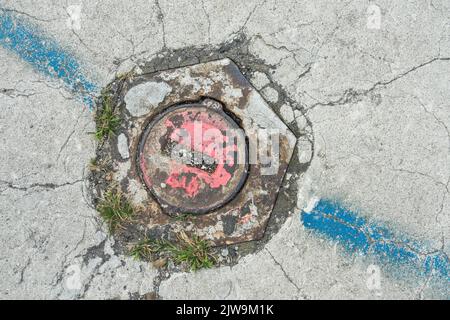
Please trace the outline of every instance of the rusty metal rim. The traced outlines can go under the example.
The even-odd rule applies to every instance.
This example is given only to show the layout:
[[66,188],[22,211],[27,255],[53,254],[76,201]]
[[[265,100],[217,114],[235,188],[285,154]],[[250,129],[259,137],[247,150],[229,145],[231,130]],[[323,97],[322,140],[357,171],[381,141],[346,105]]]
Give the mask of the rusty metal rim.
[[[167,107],[159,113],[154,115],[153,116],[145,127],[139,139],[138,149],[135,158],[135,166],[142,183],[155,201],[160,205],[165,205],[173,208],[173,206],[166,202],[155,194],[153,190],[147,185],[143,176],[144,174],[142,171],[139,160],[143,152],[146,141],[150,132],[154,125],[169,113],[179,109],[196,105],[206,107],[202,103],[203,100],[208,99],[218,101],[222,107],[222,110],[211,109],[211,112],[215,112],[223,117],[232,124],[234,123],[239,129],[243,129],[238,122],[233,118],[237,118],[230,111],[226,110],[224,105],[220,101],[207,97],[202,97],[201,99],[194,101],[187,101],[174,104]],[[188,213],[194,215],[201,215],[210,213],[215,210],[222,208],[229,204],[243,188],[248,178],[250,172],[249,157],[249,149],[247,137],[245,135],[245,165],[244,172],[235,189],[227,196],[223,202],[215,206],[213,206],[203,209],[194,209],[189,211]],[[167,214],[165,210],[162,207],[162,211]],[[184,212],[180,212],[181,215]]]

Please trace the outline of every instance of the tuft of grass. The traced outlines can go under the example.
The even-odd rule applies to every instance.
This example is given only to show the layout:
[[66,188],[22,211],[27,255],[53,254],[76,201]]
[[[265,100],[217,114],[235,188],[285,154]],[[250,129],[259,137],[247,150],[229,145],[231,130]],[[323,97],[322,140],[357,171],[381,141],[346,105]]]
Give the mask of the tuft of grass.
[[111,163],[111,160],[109,159],[103,159],[95,158],[91,158],[89,162],[88,167],[91,172],[107,172],[109,167]]
[[210,268],[214,266],[217,260],[211,252],[211,247],[207,241],[199,239],[198,237],[189,238],[184,231],[178,235],[178,242],[172,242],[165,240],[151,240],[147,238],[141,241],[131,249],[131,254],[135,259],[142,260],[148,260],[157,255],[167,255],[171,257],[176,264],[185,264],[189,266],[191,270],[195,271],[204,268]]
[[176,221],[187,221],[190,217],[192,215],[188,214],[184,213],[184,214],[177,215],[175,218]]
[[98,111],[95,119],[96,123],[96,127],[95,136],[97,140],[101,141],[109,138],[116,134],[116,133],[119,128],[121,120],[113,106],[113,102],[111,96],[107,94],[103,94],[102,99],[102,107]]
[[120,81],[124,81],[130,79],[132,79],[134,76],[134,70],[129,71],[124,73],[121,73],[117,75],[117,79]]
[[135,210],[133,206],[128,199],[126,199],[120,191],[116,188],[111,188],[106,191],[102,200],[98,203],[97,209],[104,220],[108,223],[109,227],[111,233],[115,231],[117,227],[120,227],[122,223],[128,220],[132,217],[135,212]]

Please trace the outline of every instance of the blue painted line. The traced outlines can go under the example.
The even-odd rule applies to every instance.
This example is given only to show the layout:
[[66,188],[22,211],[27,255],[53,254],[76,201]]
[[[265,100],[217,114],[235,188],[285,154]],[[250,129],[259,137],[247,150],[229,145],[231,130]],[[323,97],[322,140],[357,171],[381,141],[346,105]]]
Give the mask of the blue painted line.
[[41,35],[39,31],[28,23],[22,20],[18,19],[12,14],[5,11],[0,8],[0,45],[16,54],[22,59],[30,64],[39,71],[49,76],[61,79],[69,89],[81,97],[83,103],[90,107],[94,106],[94,98],[97,92],[97,86],[84,76],[80,65],[74,56],[62,48],[53,40]]
[[345,208],[335,201],[319,199],[312,208],[305,209],[301,214],[301,219],[305,228],[312,230],[330,239],[339,243],[349,252],[374,257],[382,263],[388,263],[398,267],[406,267],[421,276],[429,276],[431,272],[439,278],[450,282],[449,271],[449,258],[441,251],[435,251],[431,250],[425,245],[411,239],[404,235],[396,234],[380,224],[372,223],[361,217],[358,213]]

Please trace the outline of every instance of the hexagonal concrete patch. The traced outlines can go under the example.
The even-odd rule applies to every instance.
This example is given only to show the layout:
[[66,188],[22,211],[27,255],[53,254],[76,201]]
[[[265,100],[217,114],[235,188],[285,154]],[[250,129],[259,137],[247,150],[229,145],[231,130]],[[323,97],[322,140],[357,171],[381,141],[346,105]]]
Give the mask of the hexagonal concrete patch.
[[[119,231],[128,239],[137,239],[144,234],[151,237],[169,237],[182,231],[209,241],[216,245],[230,244],[260,239],[263,235],[296,143],[296,138],[229,58],[215,61],[132,77],[111,86],[123,122],[117,136],[104,144],[102,156],[112,158],[114,173],[107,184],[97,184],[104,187],[115,183],[120,186],[123,193],[142,209],[136,216]],[[238,187],[232,198],[206,211],[190,212],[181,209],[184,203],[196,203],[202,207],[208,207],[208,200],[227,192],[228,183],[237,185],[232,178],[221,183],[214,183],[220,166],[216,166],[209,172],[203,167],[197,167],[167,157],[150,159],[149,153],[167,148],[168,142],[173,143],[174,128],[169,128],[167,121],[177,130],[186,125],[183,121],[168,119],[158,127],[162,138],[153,138],[151,143],[146,142],[148,131],[169,109],[181,105],[192,120],[203,116],[193,111],[201,107],[209,112],[205,119],[219,111],[237,123],[246,138],[237,143],[248,145],[248,165],[246,179]],[[225,164],[224,174],[233,175],[240,163]],[[169,205],[160,199],[169,194],[179,206]],[[206,192],[198,192],[203,198],[193,199],[197,194],[192,187]],[[147,170],[147,164],[158,167]],[[105,191],[99,188],[98,193]]]

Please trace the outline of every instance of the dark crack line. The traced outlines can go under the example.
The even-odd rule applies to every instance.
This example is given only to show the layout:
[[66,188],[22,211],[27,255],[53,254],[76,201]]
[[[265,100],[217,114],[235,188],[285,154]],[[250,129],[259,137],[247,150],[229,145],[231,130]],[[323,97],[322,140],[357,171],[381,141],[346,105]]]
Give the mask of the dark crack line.
[[[287,52],[294,60],[297,65],[301,67],[305,67],[305,65],[304,65],[298,61],[297,56],[297,55],[294,50],[290,49],[286,46],[285,45],[279,46],[269,43],[259,34],[254,36],[250,39],[250,40],[254,38],[261,40],[267,47],[277,50]],[[299,79],[311,71],[311,69],[313,62],[308,62],[310,63],[306,64],[307,70],[303,72],[302,73],[298,78],[297,80]],[[279,60],[279,61],[276,66],[278,66],[288,57],[284,57]]]
[[265,249],[267,252],[271,257],[274,262],[280,269],[284,275],[287,280],[295,287],[298,293],[301,293],[301,289],[300,288],[288,274],[281,264],[277,261],[271,252],[266,248]]
[[201,1],[202,5],[202,9],[207,19],[208,23],[208,42],[210,45],[211,41],[211,22],[210,17],[205,7],[205,5],[204,0]]
[[255,5],[254,7],[248,15],[242,26],[235,32],[231,34],[233,35],[237,35],[241,33],[243,33],[244,29],[256,11],[258,9],[264,5],[267,1],[268,0],[264,0],[260,3]]
[[31,97],[35,95],[37,95],[40,93],[32,92],[28,93],[19,91],[15,89],[5,88],[1,88],[0,90],[0,94],[2,94],[10,98],[24,97],[27,98]]
[[167,49],[166,37],[165,24],[164,18],[164,14],[160,5],[159,0],[155,0],[155,3],[158,10],[158,14],[157,17],[161,25],[162,31],[163,48],[166,49]]
[[343,105],[357,101],[359,101],[361,96],[365,96],[375,90],[379,87],[385,87],[402,78],[416,71],[437,61],[449,61],[450,59],[449,57],[437,57],[423,63],[413,67],[405,72],[399,74],[391,79],[387,81],[379,81],[373,84],[370,88],[366,89],[356,89],[352,88],[346,89],[342,95],[337,99],[326,103],[322,102],[318,102],[310,106],[307,110],[308,112],[312,110],[318,106],[336,106]]
[[417,175],[422,176],[422,177],[430,179],[432,181],[437,185],[443,186],[446,190],[448,194],[449,191],[448,186],[448,183],[445,183],[436,179],[430,175],[419,171],[412,171],[407,169],[401,168],[388,168],[392,171],[395,172],[408,173],[406,174]]
[[20,274],[19,284],[23,283],[24,279],[24,275],[28,267],[30,266],[31,262],[31,258],[28,257],[27,261],[24,267],[21,269]]
[[[85,241],[86,233],[86,225],[87,227],[86,220],[84,223],[83,232],[80,240],[78,240],[74,247],[68,252],[64,255],[61,265],[61,271],[56,274],[55,277],[56,281],[54,281],[54,286],[61,282],[64,277],[65,272],[67,267],[67,260],[70,255],[78,250],[79,246]],[[57,298],[61,295],[63,291],[61,287],[61,291],[58,293]]]
[[68,136],[64,142],[61,146],[56,159],[56,163],[59,160],[62,153],[62,152],[65,148],[76,131],[78,125],[80,120],[83,115],[81,112],[77,119],[70,134]]
[[445,131],[446,131],[450,143],[450,130],[447,125],[432,112],[428,110],[423,102],[417,97],[415,97],[416,99],[419,103],[422,108],[423,108],[424,112],[432,116],[439,125],[442,126]]
[[52,19],[45,19],[39,18],[23,11],[17,10],[18,9],[6,8],[0,8],[0,11],[22,15],[23,15],[31,19],[42,22],[50,22],[57,21],[60,20],[56,18]]
[[28,186],[18,186],[11,182],[0,180],[0,184],[1,183],[7,186],[7,188],[15,190],[23,191],[27,191],[31,189],[39,188],[47,190],[54,190],[62,187],[74,185],[83,181],[83,179],[79,179],[72,182],[67,182],[62,184],[46,183],[34,183]]

